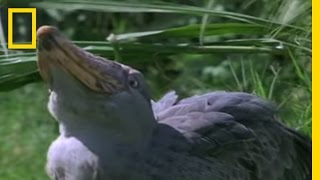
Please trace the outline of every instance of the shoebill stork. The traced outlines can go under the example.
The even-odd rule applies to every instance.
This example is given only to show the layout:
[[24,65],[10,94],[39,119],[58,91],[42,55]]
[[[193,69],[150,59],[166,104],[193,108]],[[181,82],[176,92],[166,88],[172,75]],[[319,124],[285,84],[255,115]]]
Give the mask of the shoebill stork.
[[179,99],[175,92],[170,92],[157,102],[152,101],[145,81],[142,74],[134,68],[96,56],[79,48],[61,34],[55,27],[43,26],[37,30],[38,46],[38,67],[43,78],[48,84],[50,91],[48,106],[49,111],[59,124],[60,135],[50,146],[47,157],[47,171],[50,177],[55,180],[311,180],[311,139],[287,127],[278,121],[275,109],[271,104],[253,95],[240,92],[213,92],[201,95],[197,95],[184,99]]

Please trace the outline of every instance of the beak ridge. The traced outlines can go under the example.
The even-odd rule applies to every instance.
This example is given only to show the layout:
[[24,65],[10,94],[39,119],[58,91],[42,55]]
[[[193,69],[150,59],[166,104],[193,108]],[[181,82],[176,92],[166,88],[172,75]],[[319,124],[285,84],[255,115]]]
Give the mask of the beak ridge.
[[72,75],[92,91],[111,94],[125,89],[125,86],[123,82],[123,69],[121,65],[117,63],[94,55],[83,50],[75,45],[61,34],[58,29],[50,26],[42,26],[37,30],[38,46],[38,65],[41,75],[45,81],[50,81],[50,70],[51,66],[55,66],[59,68],[62,68]]

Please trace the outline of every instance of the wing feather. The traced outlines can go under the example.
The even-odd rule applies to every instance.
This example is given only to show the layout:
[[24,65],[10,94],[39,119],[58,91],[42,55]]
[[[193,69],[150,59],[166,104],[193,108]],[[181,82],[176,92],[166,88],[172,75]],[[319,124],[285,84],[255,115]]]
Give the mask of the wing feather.
[[215,92],[202,95],[197,95],[178,101],[177,95],[173,92],[171,92],[158,102],[153,104],[154,113],[160,123],[168,125],[174,128],[184,135],[192,144],[191,153],[207,157],[213,157],[228,161],[234,162],[234,164],[239,165],[247,171],[250,175],[251,179],[268,180],[311,180],[311,140],[295,131],[284,126],[277,119],[275,106],[251,94],[236,92]]

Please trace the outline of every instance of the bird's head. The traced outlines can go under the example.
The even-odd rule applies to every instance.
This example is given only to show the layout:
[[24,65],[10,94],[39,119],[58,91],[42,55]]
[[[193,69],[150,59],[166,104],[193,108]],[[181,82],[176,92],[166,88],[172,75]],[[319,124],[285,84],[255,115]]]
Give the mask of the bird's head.
[[51,113],[59,122],[64,123],[77,124],[81,123],[86,124],[95,124],[99,126],[122,131],[129,131],[134,128],[138,131],[148,127],[154,123],[154,119],[150,101],[150,97],[145,80],[140,72],[132,68],[125,65],[96,56],[76,46],[62,35],[56,28],[48,26],[42,26],[37,30],[38,48],[38,66],[42,77],[48,83],[50,91],[50,97],[48,106]]

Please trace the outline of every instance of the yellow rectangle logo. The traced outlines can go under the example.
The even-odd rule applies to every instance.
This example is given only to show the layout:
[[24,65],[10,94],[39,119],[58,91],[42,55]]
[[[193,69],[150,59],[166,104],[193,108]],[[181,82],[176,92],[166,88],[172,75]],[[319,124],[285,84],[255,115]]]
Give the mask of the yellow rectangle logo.
[[[36,49],[36,8],[8,8],[8,49]],[[13,41],[13,13],[31,13],[32,17],[32,39],[31,44],[24,44],[18,43],[14,44]]]

